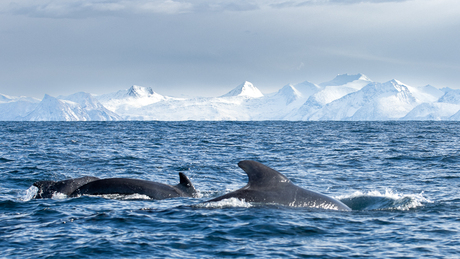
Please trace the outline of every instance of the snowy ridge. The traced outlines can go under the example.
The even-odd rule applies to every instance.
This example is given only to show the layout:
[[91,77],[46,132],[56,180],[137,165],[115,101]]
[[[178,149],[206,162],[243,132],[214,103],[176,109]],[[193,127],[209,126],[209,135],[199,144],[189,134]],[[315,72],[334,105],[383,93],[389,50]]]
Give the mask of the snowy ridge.
[[5,95],[0,95],[0,120],[5,121],[18,121],[23,120],[22,118],[31,112],[37,107],[40,100],[34,98],[26,97],[13,97]]
[[297,84],[287,84],[276,92],[265,95],[251,83],[246,81],[220,97],[179,98],[160,95],[151,88],[134,85],[127,89],[97,96],[82,92],[67,96],[52,97],[46,94],[42,101],[32,98],[0,95],[0,120],[35,121],[77,121],[144,120],[176,121],[191,120],[209,121],[236,120],[242,121],[257,120],[414,120],[460,120],[460,91],[447,88],[439,89],[429,85],[421,87],[413,87],[394,79],[384,83],[374,82],[362,74],[352,75],[345,74],[337,76],[332,80],[318,85],[307,81]]
[[403,116],[418,104],[417,101],[405,85],[395,80],[384,83],[370,83],[359,91],[350,94],[342,98],[328,104],[312,119],[325,120],[368,120],[372,117],[372,120],[395,120]]
[[371,80],[364,75],[362,74],[353,75],[343,74],[338,74],[333,80],[326,82],[320,84],[321,87],[334,86],[346,86],[350,87],[361,88],[367,83],[371,82]]
[[76,103],[57,99],[48,95],[45,95],[42,101],[38,105],[36,109],[26,116],[25,116],[24,120],[29,121],[86,121],[90,119],[84,112],[82,108]]
[[94,121],[108,121],[121,120],[121,117],[115,113],[107,109],[89,93],[80,92],[63,98],[61,99],[64,100],[71,101],[78,104],[87,114],[90,120]]
[[245,81],[245,82],[221,97],[237,97],[235,96],[254,98],[262,97],[263,95],[260,91],[260,90],[253,86],[253,84],[247,81]]
[[102,121],[121,120],[120,116],[108,110],[93,98],[90,94],[84,93],[77,93],[66,97],[61,97],[61,99],[56,98],[46,95],[40,103],[38,103],[34,110],[25,116],[21,118],[21,116],[17,116],[17,120],[32,121]]
[[409,112],[409,113],[401,119],[405,120],[437,120],[435,121],[444,120],[460,120],[460,90],[444,89],[445,93],[437,101],[433,102],[426,102],[422,103]]
[[0,94],[0,103],[5,103],[10,102],[14,99],[10,97],[10,96],[2,94]]
[[106,108],[112,111],[117,113],[119,109],[122,111],[133,107],[137,108],[149,105],[153,103],[159,102],[165,100],[165,97],[153,91],[152,88],[133,85],[129,89],[123,90],[118,91],[114,93],[111,93],[95,97],[99,102],[103,104]]

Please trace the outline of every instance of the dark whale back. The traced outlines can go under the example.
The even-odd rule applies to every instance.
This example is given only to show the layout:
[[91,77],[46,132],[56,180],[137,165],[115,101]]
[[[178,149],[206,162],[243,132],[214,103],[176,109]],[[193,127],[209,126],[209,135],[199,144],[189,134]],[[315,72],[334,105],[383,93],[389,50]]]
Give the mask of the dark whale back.
[[137,179],[123,178],[110,178],[93,181],[76,189],[76,190],[68,196],[75,197],[83,195],[95,195],[116,194],[127,195],[136,194],[145,195],[152,199],[156,199],[158,200],[176,197],[192,197],[196,196],[197,192],[191,182],[185,174],[179,173],[180,183],[174,186],[151,181]]
[[88,183],[99,179],[100,178],[89,176],[83,176],[85,177],[71,179],[60,181],[39,181],[32,184],[39,189],[36,194],[34,198],[38,199],[45,198],[51,198],[56,193],[61,193],[67,195],[69,195],[77,189],[82,186]]
[[244,170],[248,176],[248,183],[245,187],[208,201],[213,202],[231,198],[236,198],[247,202],[272,203],[296,207],[308,207],[326,209],[350,211],[351,209],[340,201],[319,193],[301,188],[295,185],[285,176],[273,169],[258,162],[249,160],[238,162],[238,166]]

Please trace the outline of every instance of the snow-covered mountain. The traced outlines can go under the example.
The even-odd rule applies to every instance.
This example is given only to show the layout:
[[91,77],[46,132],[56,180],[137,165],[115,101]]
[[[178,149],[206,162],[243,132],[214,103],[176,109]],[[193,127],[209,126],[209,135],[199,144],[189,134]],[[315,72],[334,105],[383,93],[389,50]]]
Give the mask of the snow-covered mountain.
[[295,86],[293,87],[301,93],[301,97],[306,100],[307,99],[318,92],[322,89],[319,85],[312,83],[308,81],[304,81],[304,82],[294,85]]
[[371,82],[371,80],[364,75],[362,74],[351,75],[345,74],[338,74],[333,80],[318,84],[322,87],[333,86],[346,86],[354,88],[362,88],[363,84],[366,84],[366,82]]
[[252,83],[245,81],[244,83],[238,86],[226,94],[220,97],[242,97],[255,98],[262,97],[263,95],[261,91],[255,87],[254,87]]
[[312,120],[312,116],[319,111],[327,104],[342,97],[359,90],[372,81],[365,76],[361,74],[355,75],[351,75],[345,74],[343,75],[338,75],[332,80],[328,82],[322,83],[319,86],[320,88],[308,98],[306,102],[296,111],[291,112],[288,117],[289,119],[294,120]]
[[312,120],[395,120],[403,116],[418,104],[417,100],[405,85],[395,79],[385,83],[370,83],[361,89],[357,91],[327,104],[308,119]]
[[101,101],[105,106],[117,113],[127,120],[171,120],[175,121],[190,120],[252,120],[253,118],[247,111],[252,100],[264,96],[252,83],[246,81],[221,97],[211,98],[205,98],[201,97],[195,98],[179,98],[162,96],[155,93],[147,96],[137,98],[129,97],[122,98],[118,100],[111,99]]
[[78,104],[88,115],[90,120],[95,121],[114,121],[123,119],[119,115],[109,110],[102,105],[99,101],[94,98],[91,94],[83,92],[78,93],[63,97],[59,99],[70,101]]
[[79,120],[86,121],[90,119],[84,112],[82,108],[77,104],[73,102],[60,100],[46,94],[43,99],[38,105],[36,109],[23,118],[27,121],[81,121]]
[[57,120],[61,121],[76,120],[80,121],[97,120],[167,120],[171,121],[196,120],[359,120],[460,120],[460,91],[447,88],[439,89],[429,85],[421,87],[413,87],[394,79],[384,83],[374,82],[362,74],[352,75],[342,74],[327,82],[316,84],[306,81],[295,85],[287,84],[274,93],[264,94],[253,84],[246,81],[220,97],[209,97],[181,98],[164,96],[155,92],[150,87],[134,86],[127,89],[98,96],[80,92],[69,96],[60,96],[56,98],[47,95],[41,100],[31,98],[0,95],[0,120]]
[[137,108],[149,105],[153,103],[159,102],[164,100],[167,98],[155,92],[149,87],[145,87],[135,85],[125,90],[121,90],[114,93],[105,94],[100,96],[95,97],[98,101],[108,109],[115,112],[122,111],[133,107]]
[[426,102],[422,103],[409,112],[409,113],[401,119],[405,120],[460,120],[460,90],[442,89],[444,94],[435,102]]
[[31,112],[37,107],[40,100],[38,99],[23,96],[19,97],[13,97],[1,94],[0,95],[0,120],[5,121],[13,121],[22,120],[22,118]]
[[32,112],[22,118],[22,120],[29,121],[95,121],[105,121],[120,120],[121,117],[105,108],[89,94],[85,93],[77,93],[66,97],[61,97],[61,99],[56,98],[46,95],[43,99]]

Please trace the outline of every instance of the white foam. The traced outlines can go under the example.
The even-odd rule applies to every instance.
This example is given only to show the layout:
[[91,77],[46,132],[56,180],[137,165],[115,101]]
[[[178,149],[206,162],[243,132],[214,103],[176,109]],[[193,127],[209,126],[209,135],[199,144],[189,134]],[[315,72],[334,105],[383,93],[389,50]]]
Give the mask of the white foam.
[[23,201],[29,201],[33,199],[37,194],[39,189],[35,186],[32,185],[32,186],[27,189],[24,194],[20,199]]
[[203,193],[202,195],[200,191],[199,193],[198,189],[197,191],[193,196],[193,198],[202,198],[203,197]]
[[236,207],[240,207],[247,208],[252,207],[252,204],[249,203],[244,200],[240,200],[236,198],[233,197],[233,198],[226,199],[215,202],[211,202],[203,203],[197,205],[198,207],[209,208],[217,208]]
[[377,190],[374,190],[366,192],[357,191],[350,195],[345,195],[334,197],[339,200],[347,199],[351,199],[361,197],[369,197],[367,198],[378,197],[387,198],[392,200],[391,204],[381,204],[381,206],[377,206],[380,204],[375,204],[378,210],[394,209],[399,210],[406,210],[413,209],[418,207],[422,207],[424,203],[432,203],[432,201],[427,198],[423,196],[423,192],[416,194],[402,194],[394,191],[390,189],[385,189],[385,192],[383,193]]
[[106,194],[102,195],[89,195],[87,196],[96,197],[100,197],[108,199],[127,200],[149,200],[151,199],[149,196],[141,194],[128,194],[130,195],[122,194]]

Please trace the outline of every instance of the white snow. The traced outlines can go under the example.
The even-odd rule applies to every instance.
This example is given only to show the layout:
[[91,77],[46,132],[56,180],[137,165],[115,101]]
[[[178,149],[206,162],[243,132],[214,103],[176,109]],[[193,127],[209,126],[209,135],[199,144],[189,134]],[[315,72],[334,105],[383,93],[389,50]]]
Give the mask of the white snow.
[[32,121],[77,121],[104,120],[102,121],[111,120],[120,120],[121,117],[108,110],[94,99],[90,94],[84,93],[78,93],[65,97],[60,97],[60,99],[47,95],[45,95],[42,101],[38,104],[34,110],[19,120]]
[[423,103],[419,105],[402,118],[402,120],[436,120],[434,121],[444,120],[454,119],[455,119],[454,114],[460,110],[460,104],[456,104],[437,102],[432,103]]
[[97,96],[81,92],[72,95],[55,97],[47,95],[41,100],[27,97],[14,97],[0,94],[0,120],[53,121],[126,120],[152,120],[169,121],[200,120],[204,121],[237,120],[243,121],[252,120],[460,120],[460,91],[447,88],[439,89],[429,85],[420,87],[409,86],[395,79],[384,83],[373,82],[363,74],[351,75],[345,74],[337,76],[332,80],[318,85],[307,81],[297,84],[287,84],[274,93],[264,94],[250,82],[246,81],[220,97],[179,98],[160,95],[151,88],[134,85],[127,89]]
[[14,97],[0,94],[0,121],[15,121],[22,120],[22,118],[31,112],[37,107],[40,100],[38,99],[23,96],[19,97]]
[[338,74],[333,80],[319,84],[321,87],[334,86],[345,86],[360,89],[365,85],[370,82],[373,82],[363,74],[352,75],[344,74]]
[[318,116],[314,116],[314,114],[320,111],[325,105],[361,89],[366,85],[373,82],[365,76],[361,74],[355,75],[351,75],[345,74],[343,75],[339,75],[331,81],[320,84],[321,89],[320,89],[310,96],[304,104],[295,112],[290,113],[287,119],[296,120],[316,120]]
[[460,90],[444,89],[443,94],[436,102],[425,102],[419,105],[402,118],[404,120],[460,120],[460,113],[458,113],[460,109]]
[[394,120],[404,115],[417,105],[416,100],[405,86],[396,80],[393,80],[382,84],[380,83],[371,83],[359,90],[326,104],[308,117],[309,120]]
[[165,97],[159,94],[154,92],[150,87],[145,87],[133,85],[128,89],[95,97],[98,101],[108,109],[114,112],[118,113],[118,112],[132,108],[138,108],[142,107],[158,102],[162,101],[166,99]]
[[263,95],[260,90],[253,86],[253,84],[247,81],[244,82],[244,83],[238,86],[226,94],[220,97],[233,97],[238,96],[251,98],[255,98],[262,97]]

